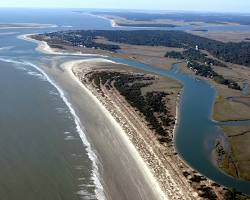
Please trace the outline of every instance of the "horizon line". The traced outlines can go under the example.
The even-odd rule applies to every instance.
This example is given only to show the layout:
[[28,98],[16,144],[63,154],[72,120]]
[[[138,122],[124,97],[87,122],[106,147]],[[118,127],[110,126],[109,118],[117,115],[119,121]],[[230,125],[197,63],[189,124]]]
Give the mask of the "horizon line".
[[[183,9],[179,10],[171,9],[173,10],[155,9],[143,9],[125,8],[83,8],[77,8],[71,7],[73,8],[67,7],[19,7],[1,7],[0,5],[0,9],[71,9],[76,10],[74,9],[81,10],[79,9],[88,10],[95,10],[112,11],[110,10],[117,11],[124,11],[149,12],[156,12],[158,11],[163,12],[184,13],[201,13],[226,14],[250,14],[250,12],[232,11],[217,11],[199,10],[185,10]],[[163,13],[158,13],[161,14],[165,14]]]

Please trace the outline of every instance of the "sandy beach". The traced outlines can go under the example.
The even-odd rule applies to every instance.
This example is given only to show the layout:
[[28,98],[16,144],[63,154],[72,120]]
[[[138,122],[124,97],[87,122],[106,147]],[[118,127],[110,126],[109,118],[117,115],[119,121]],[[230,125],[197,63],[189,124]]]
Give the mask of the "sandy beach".
[[118,26],[115,19],[111,19],[107,17],[99,15],[97,15],[90,13],[83,13],[83,15],[85,15],[95,17],[102,19],[104,19],[110,21],[111,27],[116,28],[114,27],[119,27],[119,24]]
[[162,200],[167,199],[155,179],[150,172],[149,168],[145,164],[135,148],[129,140],[126,135],[118,124],[110,114],[85,86],[84,87],[72,73],[71,68],[80,61],[74,61],[61,65],[60,69],[55,66],[51,68],[43,67],[43,70],[66,92],[66,97],[72,104],[78,115],[87,134],[87,137],[95,149],[101,164],[99,167],[101,175],[103,179],[102,181],[107,199],[135,199],[152,200],[157,199]]
[[67,51],[65,52],[60,49],[52,48],[49,46],[47,42],[43,41],[39,41],[29,37],[35,34],[23,34],[25,35],[20,35],[16,38],[30,42],[36,43],[37,44],[36,51],[40,52],[44,54],[57,55],[64,55],[81,56],[86,56],[84,57],[92,56],[96,56],[106,58],[107,56],[96,54],[84,54],[81,52],[69,52]]
[[48,42],[40,41],[36,40],[31,38],[30,36],[34,34],[26,34],[24,35],[20,35],[16,38],[21,39],[27,41],[32,42],[37,44],[36,50],[42,53],[47,54],[57,54],[61,52],[56,52],[53,50],[52,49],[47,43]]
[[0,30],[11,29],[23,29],[42,28],[40,29],[45,28],[53,28],[57,27],[57,25],[49,24],[44,24],[28,23],[14,23],[4,24],[0,23]]
[[[97,99],[102,103],[112,116],[119,124],[123,130],[123,134],[127,136],[130,142],[136,149],[143,161],[141,165],[143,169],[147,165],[152,174],[155,178],[166,195],[171,199],[191,199],[197,195],[195,191],[192,190],[181,174],[181,170],[177,173],[178,166],[181,162],[177,159],[167,158],[164,154],[172,155],[172,151],[166,147],[162,148],[154,134],[147,126],[147,122],[131,106],[126,103],[126,100],[115,91],[109,92],[103,88],[104,96],[93,87],[86,83],[86,86]],[[109,64],[104,60],[82,61],[78,61],[69,63],[78,79],[84,80],[84,73],[97,69],[101,66],[110,66],[110,69],[115,70],[116,67],[121,68],[126,67],[115,63]],[[176,83],[169,81],[168,85],[174,84],[176,88]],[[126,71],[130,71],[129,67],[124,70]],[[175,101],[175,96],[170,97]],[[172,108],[177,104],[173,103]],[[150,182],[155,182],[153,178]],[[82,70],[84,71],[82,75]]]

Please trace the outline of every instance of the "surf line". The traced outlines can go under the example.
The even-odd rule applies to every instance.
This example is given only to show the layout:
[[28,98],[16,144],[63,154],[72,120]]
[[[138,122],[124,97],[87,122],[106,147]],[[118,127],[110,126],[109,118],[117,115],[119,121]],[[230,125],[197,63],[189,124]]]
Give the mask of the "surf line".
[[86,149],[88,156],[92,163],[92,179],[94,183],[95,187],[95,194],[97,199],[100,200],[106,200],[105,192],[100,180],[100,176],[98,164],[100,164],[99,160],[87,138],[85,133],[86,131],[82,125],[80,119],[77,115],[72,105],[68,100],[65,95],[63,91],[46,73],[40,68],[34,64],[26,61],[23,62],[9,59],[6,59],[0,58],[0,61],[28,66],[29,66],[35,69],[42,74],[45,78],[58,92],[65,104],[68,108],[74,119],[75,126],[78,133]]

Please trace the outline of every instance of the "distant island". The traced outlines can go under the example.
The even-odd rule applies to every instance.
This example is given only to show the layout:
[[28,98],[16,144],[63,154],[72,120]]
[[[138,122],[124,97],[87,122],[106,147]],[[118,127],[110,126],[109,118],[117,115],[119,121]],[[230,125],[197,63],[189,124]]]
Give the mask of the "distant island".
[[135,22],[138,21],[150,21],[152,22],[160,20],[171,21],[174,23],[180,23],[188,25],[199,25],[203,24],[212,25],[224,25],[233,24],[246,25],[250,25],[250,17],[249,15],[239,14],[229,14],[215,13],[209,14],[199,13],[195,13],[181,12],[183,13],[177,12],[170,12],[172,13],[166,12],[155,13],[135,12],[104,12],[98,11],[100,12],[91,12],[92,14],[109,17],[110,18],[121,19]]
[[208,32],[208,30],[206,29],[195,29],[191,31],[202,32]]
[[22,28],[42,28],[51,27],[55,27],[55,25],[50,24],[46,24],[30,23],[0,23],[0,29],[15,29],[19,28],[17,29]]
[[151,28],[155,27],[172,28],[174,28],[178,26],[173,24],[155,23],[131,23],[119,22],[120,21],[116,22],[117,27],[118,26],[133,27],[139,27],[148,28],[153,27]]

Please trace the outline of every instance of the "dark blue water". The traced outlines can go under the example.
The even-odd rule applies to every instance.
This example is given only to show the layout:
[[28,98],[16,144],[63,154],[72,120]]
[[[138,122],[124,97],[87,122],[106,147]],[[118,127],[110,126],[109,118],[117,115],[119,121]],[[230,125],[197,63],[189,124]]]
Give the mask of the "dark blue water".
[[[5,104],[0,98],[0,105],[7,106],[5,111],[0,113],[1,125],[0,138],[3,136],[10,141],[6,147],[1,152],[2,157],[7,158],[12,155],[13,163],[20,167],[15,168],[16,177],[23,174],[23,165],[17,158],[29,159],[25,156],[28,150],[32,151],[27,144],[30,142],[35,146],[39,147],[40,137],[48,138],[52,137],[51,142],[56,141],[62,141],[59,146],[53,149],[55,152],[55,159],[63,159],[60,154],[61,149],[68,148],[72,150],[71,155],[77,155],[81,154],[83,158],[79,160],[83,170],[79,174],[74,172],[74,168],[78,165],[71,160],[70,154],[66,162],[56,162],[58,169],[66,170],[65,177],[62,173],[60,178],[66,180],[62,186],[64,188],[70,188],[60,195],[65,199],[77,199],[81,197],[75,194],[81,189],[91,195],[95,195],[93,188],[87,190],[87,187],[79,188],[79,178],[87,179],[87,183],[94,184],[91,180],[91,161],[87,155],[86,149],[80,149],[84,146],[77,135],[74,122],[70,113],[68,122],[63,121],[55,110],[46,107],[57,107],[50,101],[50,92],[56,89],[47,82],[41,80],[41,76],[27,76],[14,67],[16,66],[23,67],[39,74],[36,70],[32,69],[28,66],[1,62],[0,69],[3,70],[0,74],[1,86],[1,95],[12,94],[5,100]],[[178,65],[174,65],[171,71],[159,69],[136,62],[114,58],[108,58],[114,61],[130,65],[137,68],[173,78],[180,81],[183,85],[179,113],[179,119],[176,137],[176,146],[178,151],[187,163],[200,172],[211,179],[223,185],[235,188],[242,192],[249,193],[250,182],[238,180],[226,175],[216,168],[211,161],[211,152],[215,139],[218,134],[218,128],[211,118],[212,108],[216,94],[215,89],[210,86],[207,82],[179,72]],[[12,61],[39,63],[49,64],[54,59],[59,57],[54,55],[43,55],[35,50],[36,44],[17,39],[18,35],[29,33],[39,33],[51,31],[74,29],[112,29],[108,20],[82,15],[75,13],[68,9],[60,10],[46,10],[42,9],[26,10],[0,9],[0,21],[6,23],[33,23],[54,24],[58,26],[54,28],[32,29],[16,29],[0,30],[0,59],[8,59]],[[30,170],[30,177],[35,177],[37,180],[31,178],[27,179],[27,187],[33,184],[34,190],[30,191],[30,196],[25,196],[25,192],[27,188],[21,189],[15,194],[23,199],[34,199],[33,195],[41,193],[41,198],[51,192],[50,190],[44,191],[38,190],[46,180],[46,176],[42,177],[38,175],[39,170],[43,170],[43,166],[36,165],[37,168]],[[33,158],[30,167],[39,161],[36,157],[44,156],[43,160],[45,164],[51,162],[50,155],[45,156],[51,149],[47,146],[54,145],[49,143],[43,147],[44,152],[34,151]],[[49,182],[48,188],[52,188],[55,196],[60,193],[61,188],[57,186],[61,184],[61,180],[54,177],[55,173],[52,169],[48,168],[48,176],[54,181]],[[21,119],[14,121],[13,119],[16,115],[15,111],[20,106],[19,114],[23,112],[27,109],[38,118],[31,124],[29,120]],[[67,147],[72,141],[64,141],[65,137],[63,130],[67,127],[78,142],[79,148]],[[8,137],[19,137],[19,133],[23,135],[27,141],[22,145],[24,150],[15,147],[12,142]],[[4,184],[6,190],[2,190],[2,194],[9,195],[13,193],[4,194],[4,192],[13,190],[23,179],[16,178],[16,182],[15,184]],[[4,179],[0,179],[0,184],[3,184],[6,179],[15,177],[11,175],[11,171],[6,164],[6,172]],[[64,61],[83,58],[78,56],[59,56]],[[3,134],[4,130],[8,130],[8,125],[11,120],[12,126],[15,130],[13,136],[11,129],[7,134]],[[64,103],[60,98],[56,100],[64,110],[69,111]],[[32,125],[33,129],[15,129],[15,127]],[[51,120],[41,126],[41,121],[47,121],[47,115],[53,116]],[[25,98],[29,98],[29,95],[36,99],[25,104]],[[8,106],[11,110],[13,104],[18,107],[12,110],[12,114],[8,114]],[[9,84],[14,84],[9,88],[5,86]],[[67,198],[69,194],[75,198]],[[44,88],[43,84],[47,86],[42,90],[38,88]],[[39,111],[43,109],[43,114]],[[58,123],[48,123],[54,121]],[[44,130],[42,135],[40,130]],[[11,150],[15,153],[10,154]],[[25,83],[30,81],[33,83]],[[8,98],[12,100],[8,102]],[[60,127],[58,131],[56,127]],[[74,174],[70,178],[70,174]],[[24,102],[23,104],[18,101]]]
[[214,101],[216,96],[216,91],[208,82],[195,78],[192,76],[180,72],[178,64],[173,65],[172,69],[169,71],[152,67],[147,65],[126,60],[114,58],[111,60],[129,65],[134,67],[165,76],[173,78],[179,81],[183,84],[183,90],[181,95],[181,99],[179,111],[179,120],[176,135],[176,144],[177,150],[184,160],[191,166],[202,174],[218,183],[230,188],[234,188],[242,192],[249,194],[250,182],[237,179],[227,175],[219,170],[213,163],[211,158],[212,152],[216,139],[220,133],[219,128],[215,122],[211,119]]

